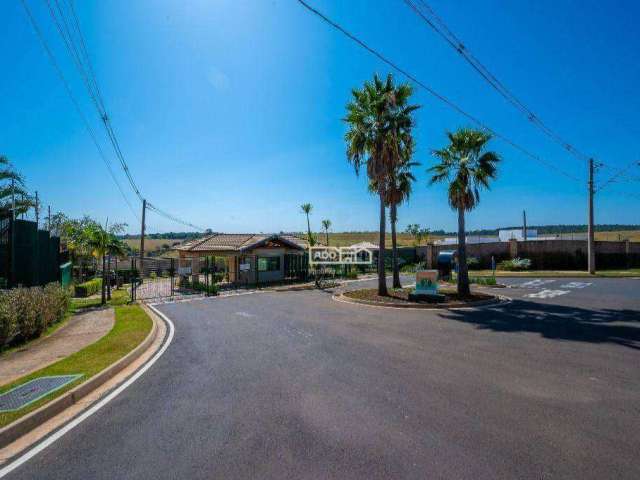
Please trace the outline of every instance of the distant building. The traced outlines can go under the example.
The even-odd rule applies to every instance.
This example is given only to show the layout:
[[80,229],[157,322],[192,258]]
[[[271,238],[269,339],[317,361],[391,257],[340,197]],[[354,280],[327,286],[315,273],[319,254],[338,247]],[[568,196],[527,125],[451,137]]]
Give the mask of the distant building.
[[[466,235],[466,244],[494,243],[500,241],[498,237],[483,236],[475,235]],[[457,245],[458,241],[458,237],[445,237],[445,238],[434,241],[434,245]]]
[[[520,241],[524,241],[524,229],[520,228],[516,229],[500,229],[498,233],[499,241],[503,242],[507,242],[513,239]],[[537,230],[531,229],[526,229],[527,235],[527,240],[536,240],[538,236]]]

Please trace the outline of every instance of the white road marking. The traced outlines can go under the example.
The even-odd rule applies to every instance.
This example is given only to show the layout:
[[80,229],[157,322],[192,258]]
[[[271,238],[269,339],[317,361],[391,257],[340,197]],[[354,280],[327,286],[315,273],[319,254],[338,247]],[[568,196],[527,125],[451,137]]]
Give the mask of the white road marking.
[[[523,283],[519,285],[522,288],[538,288],[550,283],[552,283],[556,281],[555,279],[550,279],[544,280],[540,279],[537,279]],[[516,287],[518,286],[517,284]]]
[[560,288],[579,289],[581,289],[592,285],[592,283],[590,282],[570,282],[560,286]]
[[538,292],[524,295],[525,297],[532,298],[539,298],[541,299],[552,298],[570,293],[570,290],[553,290],[545,289]]
[[235,316],[236,315],[247,318],[251,318],[256,317],[256,315],[248,313],[249,312],[238,311],[240,312],[235,312]]
[[92,415],[97,412],[132,384],[146,372],[162,355],[171,343],[174,336],[175,328],[172,322],[169,318],[154,307],[150,305],[154,312],[160,316],[169,325],[169,332],[166,341],[157,353],[145,364],[127,380],[97,403],[77,417],[75,418],[34,447],[28,450],[6,466],[0,469],[0,479],[25,463],[59,439]]

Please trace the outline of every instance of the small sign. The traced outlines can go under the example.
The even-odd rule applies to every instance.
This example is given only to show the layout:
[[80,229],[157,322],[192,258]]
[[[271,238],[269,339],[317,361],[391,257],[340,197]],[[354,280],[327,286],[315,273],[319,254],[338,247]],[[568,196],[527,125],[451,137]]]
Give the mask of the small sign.
[[191,266],[186,266],[188,267],[179,267],[178,270],[178,275],[181,276],[187,276],[191,274]]
[[239,267],[240,271],[249,271],[250,269],[250,263],[242,263],[238,265],[240,266]]
[[415,293],[417,294],[436,295],[438,287],[438,270],[420,270],[416,272],[416,282]]

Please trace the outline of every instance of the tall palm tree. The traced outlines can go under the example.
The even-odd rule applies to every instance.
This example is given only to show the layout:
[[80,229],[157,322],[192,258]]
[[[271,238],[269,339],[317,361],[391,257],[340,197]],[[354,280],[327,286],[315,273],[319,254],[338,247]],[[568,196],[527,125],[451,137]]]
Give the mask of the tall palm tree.
[[0,216],[9,215],[15,206],[15,216],[26,213],[31,208],[35,206],[34,200],[26,189],[24,178],[20,173],[15,170],[6,156],[0,154]]
[[420,163],[409,161],[412,152],[407,152],[406,161],[400,164],[392,176],[388,187],[387,200],[390,211],[390,219],[392,234],[392,259],[393,281],[393,288],[401,288],[398,257],[396,228],[397,224],[397,206],[408,200],[412,192],[412,183],[416,181],[412,172],[412,168],[420,165]]
[[[420,166],[420,162],[414,162],[410,161],[413,151],[414,145],[411,141],[404,149],[402,153],[402,162],[398,164],[389,177],[389,182],[386,187],[385,200],[386,204],[389,208],[389,214],[391,227],[392,253],[393,288],[402,288],[400,281],[397,242],[397,206],[408,200],[412,192],[412,183],[416,180],[412,172],[413,167]],[[372,181],[369,185],[370,192],[376,193],[378,189],[376,182]]]
[[308,241],[310,246],[313,246],[315,244],[315,240],[312,234],[310,227],[310,221],[309,216],[313,208],[312,204],[308,203],[306,203],[301,205],[301,210],[306,216],[308,228]]
[[379,234],[378,279],[378,295],[387,296],[384,255],[385,250],[386,198],[386,186],[395,167],[401,160],[401,152],[405,144],[411,141],[411,130],[414,125],[413,112],[420,107],[407,104],[412,92],[410,84],[394,85],[393,78],[390,73],[384,82],[375,74],[372,82],[366,81],[362,89],[352,89],[352,100],[347,105],[347,114],[344,120],[350,127],[345,136],[347,146],[347,157],[358,175],[361,167],[365,165],[370,185],[373,181],[378,188],[380,221]]
[[101,302],[104,306],[106,302],[106,289],[108,277],[107,274],[106,259],[107,255],[124,255],[126,251],[125,244],[111,231],[96,223],[86,225],[83,235],[85,244],[95,258],[102,261],[102,277]]
[[497,163],[501,160],[496,152],[484,150],[492,137],[488,132],[472,129],[462,128],[455,132],[448,132],[449,145],[443,149],[432,152],[440,162],[428,170],[433,174],[430,183],[448,182],[448,200],[450,205],[458,214],[458,272],[457,287],[459,295],[466,295],[470,293],[466,252],[465,212],[471,211],[480,201],[479,191],[482,187],[488,189],[491,180],[496,178]]
[[326,245],[329,246],[329,242],[328,231],[331,226],[332,222],[328,219],[324,219],[326,220],[322,220],[322,226],[325,231],[325,235]]

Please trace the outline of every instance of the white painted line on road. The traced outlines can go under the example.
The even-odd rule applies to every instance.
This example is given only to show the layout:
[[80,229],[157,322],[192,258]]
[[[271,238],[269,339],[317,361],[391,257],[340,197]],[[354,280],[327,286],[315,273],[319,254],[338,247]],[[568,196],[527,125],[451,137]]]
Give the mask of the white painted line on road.
[[59,439],[92,415],[97,412],[132,384],[146,372],[162,355],[171,343],[174,335],[175,330],[174,325],[169,318],[154,307],[150,305],[150,308],[166,322],[169,327],[169,332],[166,340],[158,352],[145,364],[127,380],[110,393],[87,410],[75,418],[31,449],[27,451],[9,464],[0,470],[0,479],[25,463]]
[[560,288],[579,289],[585,288],[592,285],[592,283],[590,282],[569,282],[569,283],[561,285]]
[[555,282],[557,280],[553,279],[549,279],[545,280],[540,279],[537,279],[523,283],[519,285],[514,285],[515,287],[528,288],[538,288],[543,286],[544,285]]
[[545,289],[535,293],[525,295],[525,297],[532,298],[537,298],[541,299],[552,298],[570,293],[570,290],[553,290]]

